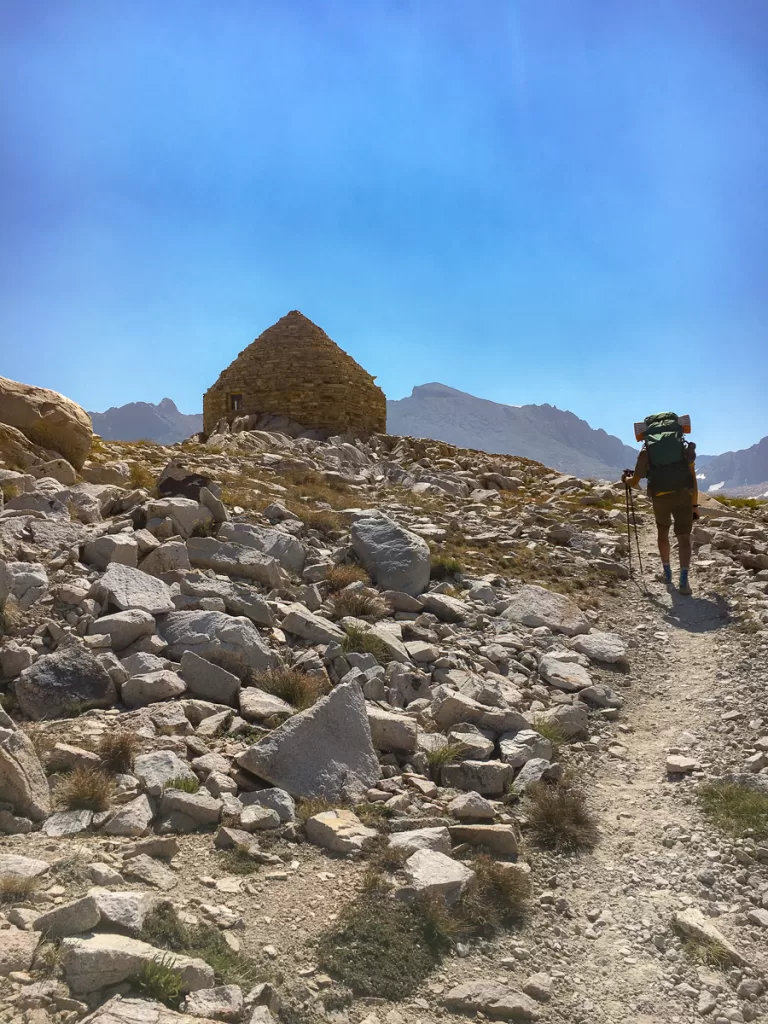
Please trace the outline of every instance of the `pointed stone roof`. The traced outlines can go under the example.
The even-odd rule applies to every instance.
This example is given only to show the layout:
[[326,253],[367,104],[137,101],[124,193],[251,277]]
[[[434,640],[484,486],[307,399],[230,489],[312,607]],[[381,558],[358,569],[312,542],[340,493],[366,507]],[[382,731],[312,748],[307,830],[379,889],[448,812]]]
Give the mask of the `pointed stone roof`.
[[335,432],[372,433],[386,430],[386,400],[374,377],[345,352],[317,325],[297,310],[293,310],[267,329],[240,353],[204,397],[205,432],[210,432],[224,415],[231,421],[235,416],[269,414],[285,416],[311,429],[327,429]]

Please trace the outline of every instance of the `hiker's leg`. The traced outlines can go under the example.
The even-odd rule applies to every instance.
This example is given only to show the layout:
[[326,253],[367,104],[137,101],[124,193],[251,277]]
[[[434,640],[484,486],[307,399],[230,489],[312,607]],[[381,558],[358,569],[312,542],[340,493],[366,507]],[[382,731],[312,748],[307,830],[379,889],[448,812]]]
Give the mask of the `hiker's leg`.
[[681,570],[688,570],[690,565],[691,553],[691,534],[678,535],[679,558]]
[[663,565],[668,565],[670,562],[670,552],[669,525],[665,526],[657,525],[657,538],[659,551]]

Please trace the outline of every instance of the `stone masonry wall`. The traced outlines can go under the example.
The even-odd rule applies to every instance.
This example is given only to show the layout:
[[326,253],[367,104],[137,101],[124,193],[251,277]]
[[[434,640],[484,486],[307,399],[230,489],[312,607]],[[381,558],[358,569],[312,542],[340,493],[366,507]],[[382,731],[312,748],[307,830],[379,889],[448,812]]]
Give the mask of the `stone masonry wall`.
[[[292,311],[267,330],[243,350],[206,393],[203,402],[205,433],[210,434],[220,419],[225,418],[230,422],[238,416],[269,413],[288,417],[310,429],[320,429],[364,435],[386,432],[386,397],[371,376],[327,336],[324,331],[297,311]],[[232,395],[242,396],[236,410],[232,404]]]

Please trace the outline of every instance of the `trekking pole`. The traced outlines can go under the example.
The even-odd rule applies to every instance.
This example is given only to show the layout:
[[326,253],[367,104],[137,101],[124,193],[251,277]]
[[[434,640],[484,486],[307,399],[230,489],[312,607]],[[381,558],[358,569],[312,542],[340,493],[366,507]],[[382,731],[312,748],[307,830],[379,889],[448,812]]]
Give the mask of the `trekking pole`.
[[641,552],[639,542],[636,516],[633,496],[630,489],[628,487],[629,502],[631,509],[632,518],[634,529],[635,538],[641,579],[643,579],[643,568]]
[[632,553],[631,540],[630,517],[630,486],[625,481],[625,492],[626,514],[627,527],[628,547],[629,571],[629,578],[633,579],[632,568]]

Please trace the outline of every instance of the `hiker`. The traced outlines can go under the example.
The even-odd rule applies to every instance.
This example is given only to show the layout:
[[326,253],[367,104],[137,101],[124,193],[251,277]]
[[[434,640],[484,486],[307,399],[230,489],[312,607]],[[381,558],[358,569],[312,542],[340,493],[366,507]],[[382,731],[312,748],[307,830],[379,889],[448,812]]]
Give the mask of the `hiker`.
[[645,418],[644,445],[639,454],[634,472],[628,469],[621,475],[626,487],[638,487],[642,478],[648,478],[648,493],[652,501],[657,531],[658,546],[663,566],[663,580],[668,586],[672,583],[669,530],[674,520],[674,532],[678,542],[680,566],[679,590],[681,594],[691,595],[689,572],[691,553],[691,535],[694,519],[698,519],[698,487],[695,470],[695,445],[684,440],[682,425],[675,413],[660,413]]

